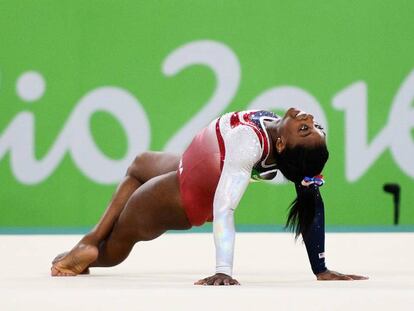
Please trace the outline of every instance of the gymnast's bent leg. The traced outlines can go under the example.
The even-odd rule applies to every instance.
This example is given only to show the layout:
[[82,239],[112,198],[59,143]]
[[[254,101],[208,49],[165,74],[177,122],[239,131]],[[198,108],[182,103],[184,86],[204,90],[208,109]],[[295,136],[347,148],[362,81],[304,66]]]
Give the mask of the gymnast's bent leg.
[[169,172],[176,171],[178,167],[180,156],[161,152],[145,152],[135,158],[133,162],[128,169],[125,177],[118,187],[107,209],[99,222],[88,236],[88,237],[93,236],[94,242],[99,242],[106,238],[113,226],[116,220],[119,216],[127,201],[131,196],[135,190],[152,178]]
[[151,179],[136,190],[126,204],[108,237],[100,243],[99,248],[96,252],[96,258],[91,262],[87,262],[91,257],[86,257],[87,251],[83,252],[80,256],[72,258],[72,260],[60,261],[54,264],[52,268],[52,275],[57,276],[67,276],[79,274],[86,266],[113,266],[118,264],[124,260],[128,255],[136,242],[151,240],[159,236],[169,229],[183,230],[191,228],[191,225],[182,206],[180,195],[178,178],[176,172],[171,172]]
[[[80,242],[69,252],[62,253],[55,258],[52,263],[53,265],[62,260],[67,260],[66,265],[80,261],[84,262],[86,261],[93,262],[97,256],[97,247],[101,241],[105,239],[111,231],[115,222],[124,208],[126,203],[134,191],[149,180],[154,177],[176,170],[178,166],[180,157],[177,155],[159,152],[145,152],[135,158],[133,162],[128,169],[125,177],[119,185],[112,199],[100,220],[93,230],[82,238]],[[76,274],[88,272],[87,267],[84,270],[75,272]],[[52,268],[52,276],[54,272]]]
[[150,180],[142,186],[131,196],[114,227],[111,233],[106,240],[102,242],[99,248],[99,255],[96,261],[91,266],[107,267],[116,265],[122,262],[129,254],[135,243],[154,239],[166,232],[168,230],[183,230],[191,228],[190,224],[181,203],[178,179],[175,171],[161,176],[156,177]]

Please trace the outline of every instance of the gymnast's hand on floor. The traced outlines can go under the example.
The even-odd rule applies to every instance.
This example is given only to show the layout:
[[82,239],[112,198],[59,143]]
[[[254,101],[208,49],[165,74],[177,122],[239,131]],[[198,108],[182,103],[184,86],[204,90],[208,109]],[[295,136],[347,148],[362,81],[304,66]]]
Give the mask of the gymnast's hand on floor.
[[318,280],[322,281],[337,280],[367,280],[368,278],[369,277],[364,276],[348,274],[343,274],[335,271],[327,270],[324,272],[320,273],[316,275],[317,279]]
[[235,279],[225,274],[221,273],[218,273],[214,275],[200,280],[194,283],[194,285],[215,285],[213,286],[220,285],[240,285],[240,283]]

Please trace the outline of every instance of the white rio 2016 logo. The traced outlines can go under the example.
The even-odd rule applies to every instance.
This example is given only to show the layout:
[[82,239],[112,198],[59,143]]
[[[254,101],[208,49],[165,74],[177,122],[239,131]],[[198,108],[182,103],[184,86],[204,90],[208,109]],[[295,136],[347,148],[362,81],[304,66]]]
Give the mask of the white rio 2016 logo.
[[[118,182],[135,155],[148,149],[150,142],[150,129],[148,119],[138,99],[126,90],[118,87],[106,86],[91,91],[80,99],[50,150],[43,159],[37,160],[34,155],[35,118],[33,113],[25,111],[18,113],[0,136],[0,160],[10,150],[11,167],[16,179],[24,184],[36,184],[48,179],[68,151],[80,171],[95,182],[109,184]],[[354,83],[337,94],[333,99],[333,107],[345,111],[345,136],[346,176],[349,181],[357,181],[384,151],[389,148],[398,166],[409,176],[414,178],[414,146],[411,136],[411,129],[414,124],[414,109],[410,107],[414,96],[414,71],[412,71],[403,83],[394,99],[387,124],[369,144],[367,137],[367,87],[363,81]],[[225,110],[234,97],[238,89],[241,73],[239,59],[230,48],[219,42],[205,40],[192,42],[180,47],[167,56],[162,67],[163,73],[167,76],[174,76],[187,67],[194,65],[204,65],[214,72],[217,82],[216,89],[204,107],[167,142],[164,151],[182,152],[197,131]],[[254,99],[246,109],[272,109],[283,110],[294,106],[313,113],[318,120],[328,128],[326,116],[321,106],[315,98],[303,89],[293,86],[278,86],[265,91]],[[109,158],[99,150],[92,137],[89,124],[91,116],[98,111],[105,111],[117,119],[125,131],[128,143],[128,150],[123,159],[117,160]],[[31,71],[21,75],[17,83],[17,93],[22,100],[29,102],[37,100],[44,94],[46,84],[41,74]],[[282,182],[281,177],[276,182]]]

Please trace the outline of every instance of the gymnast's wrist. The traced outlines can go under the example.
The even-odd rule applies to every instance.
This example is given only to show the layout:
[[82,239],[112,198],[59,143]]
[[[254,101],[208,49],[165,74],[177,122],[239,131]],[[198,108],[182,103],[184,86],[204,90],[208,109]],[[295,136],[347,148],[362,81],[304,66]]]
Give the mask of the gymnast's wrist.
[[232,277],[232,267],[230,266],[217,266],[216,269],[216,274],[220,274],[219,273],[227,275],[231,277]]
[[315,276],[319,276],[318,275],[326,272],[327,270],[328,272],[328,268],[325,266],[323,267],[312,269]]

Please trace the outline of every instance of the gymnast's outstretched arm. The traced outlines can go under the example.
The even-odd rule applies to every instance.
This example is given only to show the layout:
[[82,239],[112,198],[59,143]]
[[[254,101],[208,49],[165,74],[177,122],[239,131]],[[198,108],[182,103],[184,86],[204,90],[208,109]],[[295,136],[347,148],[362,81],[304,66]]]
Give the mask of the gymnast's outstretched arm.
[[[306,248],[313,273],[315,274],[318,280],[361,280],[368,279],[368,277],[350,274],[344,274],[327,269],[325,262],[325,232],[324,209],[324,203],[320,194],[319,187],[311,185],[308,191],[312,191],[315,199],[315,213],[313,222],[308,232],[303,237]],[[296,191],[299,192],[303,186],[296,186]]]
[[238,281],[232,278],[233,260],[235,237],[234,212],[250,180],[253,166],[260,158],[261,151],[260,144],[256,135],[253,130],[247,127],[237,127],[225,140],[225,159],[220,179],[216,191],[214,199],[214,213],[213,228],[216,251],[216,274],[196,282],[197,285],[230,285],[239,284]]

